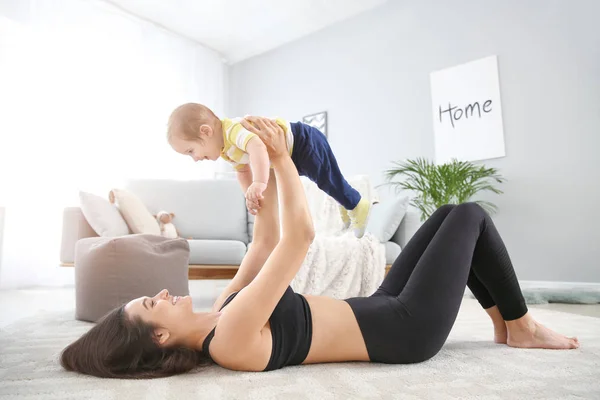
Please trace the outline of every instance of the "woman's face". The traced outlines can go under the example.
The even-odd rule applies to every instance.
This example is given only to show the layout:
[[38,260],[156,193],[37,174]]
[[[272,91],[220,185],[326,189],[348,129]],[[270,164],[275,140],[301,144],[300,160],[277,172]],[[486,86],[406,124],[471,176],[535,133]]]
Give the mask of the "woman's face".
[[190,318],[193,314],[192,300],[190,296],[178,297],[180,296],[171,296],[168,291],[165,289],[153,297],[143,297],[132,300],[125,307],[125,313],[130,318],[139,317],[143,321],[157,327],[155,333],[161,345],[173,345],[180,342],[183,339],[185,332],[189,332],[189,328]]

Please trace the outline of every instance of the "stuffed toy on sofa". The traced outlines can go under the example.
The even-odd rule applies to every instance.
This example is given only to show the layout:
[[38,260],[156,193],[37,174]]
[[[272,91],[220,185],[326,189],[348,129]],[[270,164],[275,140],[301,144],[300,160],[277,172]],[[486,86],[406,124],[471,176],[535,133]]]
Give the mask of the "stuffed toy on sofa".
[[161,236],[168,238],[179,238],[179,233],[172,221],[175,216],[173,213],[169,213],[165,211],[159,211],[155,216],[156,219],[160,227]]

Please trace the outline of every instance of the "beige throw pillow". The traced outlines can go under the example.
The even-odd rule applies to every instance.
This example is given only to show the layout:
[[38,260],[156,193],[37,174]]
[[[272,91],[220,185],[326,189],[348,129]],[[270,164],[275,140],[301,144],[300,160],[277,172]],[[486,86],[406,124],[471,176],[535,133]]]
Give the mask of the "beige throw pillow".
[[117,237],[129,234],[128,226],[117,208],[104,198],[87,192],[80,191],[79,195],[80,199],[80,206],[84,216],[90,225],[99,236],[104,237]]
[[131,192],[119,189],[113,189],[109,195],[110,201],[116,204],[133,234],[149,234],[160,235],[161,234],[159,224],[139,198]]

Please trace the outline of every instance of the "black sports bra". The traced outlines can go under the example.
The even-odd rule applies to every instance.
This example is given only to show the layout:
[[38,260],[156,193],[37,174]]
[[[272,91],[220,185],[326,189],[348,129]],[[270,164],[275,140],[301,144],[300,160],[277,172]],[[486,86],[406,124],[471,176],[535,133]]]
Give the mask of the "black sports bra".
[[[310,349],[312,338],[312,317],[309,305],[303,295],[295,293],[289,285],[269,318],[272,336],[272,354],[264,371],[268,371],[278,369],[288,365],[297,365],[302,363],[306,358]],[[215,334],[216,326],[208,335],[203,343],[202,351],[210,359],[209,345]],[[222,309],[230,303],[239,292],[235,292],[228,297],[221,308]]]

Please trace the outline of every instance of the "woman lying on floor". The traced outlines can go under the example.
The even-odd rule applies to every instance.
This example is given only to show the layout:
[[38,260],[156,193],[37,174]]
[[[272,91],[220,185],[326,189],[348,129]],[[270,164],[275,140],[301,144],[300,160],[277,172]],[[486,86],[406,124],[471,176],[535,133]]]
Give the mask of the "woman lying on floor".
[[[245,127],[261,137],[268,149],[274,172],[256,219],[256,236],[252,247],[260,249],[247,256],[238,273],[218,300],[212,312],[193,312],[191,298],[172,296],[165,290],[153,297],[138,298],[113,311],[62,353],[61,362],[65,369],[102,377],[137,378],[161,377],[186,372],[210,360],[227,369],[249,371],[268,371],[291,365],[328,362],[367,361],[386,363],[417,363],[434,357],[443,346],[455,321],[467,285],[492,319],[495,342],[524,348],[574,349],[579,346],[577,339],[564,337],[537,323],[528,312],[506,249],[492,221],[480,207],[473,203],[441,207],[423,225],[401,252],[379,289],[370,297],[341,300],[324,297],[295,294],[289,286],[301,265],[314,236],[313,226],[300,178],[288,152],[281,127],[267,119],[248,117]],[[279,239],[277,191],[282,209],[282,233]]]

